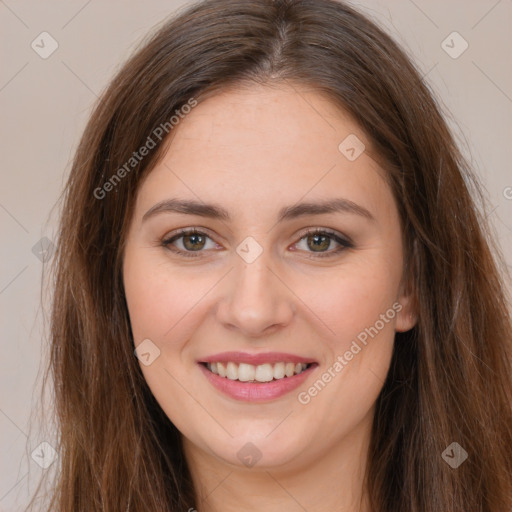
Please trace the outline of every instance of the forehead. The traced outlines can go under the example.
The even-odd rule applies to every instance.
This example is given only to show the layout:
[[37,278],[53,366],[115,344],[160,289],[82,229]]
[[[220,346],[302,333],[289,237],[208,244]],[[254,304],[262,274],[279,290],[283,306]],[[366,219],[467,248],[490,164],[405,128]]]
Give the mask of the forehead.
[[[354,201],[369,204],[381,201],[387,187],[383,179],[384,172],[368,154],[370,142],[356,122],[326,97],[311,89],[284,84],[270,86],[256,85],[227,89],[202,101],[180,120],[171,132],[167,152],[160,163],[152,170],[139,191],[140,199],[148,206],[171,195],[216,202],[231,203],[237,210],[274,205],[276,211],[284,204],[292,204],[302,199],[327,198],[345,196]],[[345,140],[359,152],[364,144],[367,149],[357,159],[347,158]]]
[[[182,143],[196,139],[200,140],[203,150],[199,156],[204,155],[204,151],[218,148],[217,154],[221,152],[227,155],[235,155],[238,147],[254,148],[251,155],[260,149],[271,149],[273,157],[283,156],[289,160],[294,160],[295,156],[304,158],[305,154],[310,147],[318,149],[322,146],[337,149],[339,137],[356,134],[362,139],[366,139],[365,135],[349,114],[337,106],[324,95],[313,89],[287,83],[264,85],[257,84],[231,87],[205,99],[180,121],[170,136],[176,152]],[[281,147],[283,155],[278,152]]]

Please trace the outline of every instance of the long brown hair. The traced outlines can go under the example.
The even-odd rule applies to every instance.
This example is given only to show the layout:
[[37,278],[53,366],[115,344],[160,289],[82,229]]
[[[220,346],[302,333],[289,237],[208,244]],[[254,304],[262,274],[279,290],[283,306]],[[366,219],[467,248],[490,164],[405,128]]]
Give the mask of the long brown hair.
[[[53,264],[53,296],[47,377],[53,381],[58,440],[59,468],[48,509],[59,512],[183,511],[198,505],[178,432],[151,394],[136,359],[123,287],[122,264],[125,238],[139,185],[167,149],[165,137],[102,197],[98,193],[151,134],[192,98],[199,100],[230,85],[244,82],[301,84],[321,92],[354,117],[366,133],[388,176],[401,216],[405,245],[405,274],[416,299],[419,323],[411,331],[397,334],[389,374],[377,402],[366,477],[373,512],[504,512],[512,510],[512,419],[511,320],[501,276],[502,259],[488,234],[481,187],[462,157],[432,95],[414,66],[389,36],[352,8],[333,0],[208,0],[192,5],[159,28],[125,64],[98,101],[78,147],[63,198],[60,232]],[[447,464],[441,454],[455,441],[469,454],[467,460],[456,469]]]

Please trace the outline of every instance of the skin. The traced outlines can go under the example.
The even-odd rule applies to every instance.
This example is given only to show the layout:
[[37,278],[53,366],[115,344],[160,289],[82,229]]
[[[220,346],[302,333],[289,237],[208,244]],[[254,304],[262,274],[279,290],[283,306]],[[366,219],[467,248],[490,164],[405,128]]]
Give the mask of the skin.
[[[164,157],[140,186],[124,253],[124,281],[135,346],[149,338],[161,353],[149,366],[140,363],[149,387],[168,417],[182,433],[185,452],[199,497],[198,512],[220,511],[369,511],[363,480],[374,407],[389,367],[395,332],[411,329],[417,320],[403,282],[403,243],[397,207],[382,170],[371,156],[370,142],[357,124],[320,93],[290,84],[256,85],[227,89],[199,103],[171,132],[170,145]],[[223,351],[286,352],[316,360],[319,365],[299,389],[266,403],[247,403],[224,396],[208,382],[196,361]],[[397,302],[402,308],[308,404],[300,403],[296,395],[312,386],[361,333]],[[284,205],[344,197],[367,209],[375,219],[345,212],[311,215],[277,223],[277,213]],[[172,212],[160,213],[142,221],[143,215],[158,202],[172,197],[219,204],[233,216],[230,221]],[[332,237],[320,249],[331,257],[318,258],[314,243],[302,233],[308,228],[330,229],[353,240],[353,247],[334,254],[339,245]],[[207,234],[206,242],[191,241],[185,246],[183,237],[173,242],[173,248],[191,252],[199,246],[199,257],[179,256],[161,244],[180,228],[195,228]],[[348,160],[337,147],[349,134],[355,134],[367,147],[355,161]],[[235,250],[248,235],[255,239],[264,252],[249,264]],[[262,458],[250,469],[236,455],[247,442],[255,444]]]

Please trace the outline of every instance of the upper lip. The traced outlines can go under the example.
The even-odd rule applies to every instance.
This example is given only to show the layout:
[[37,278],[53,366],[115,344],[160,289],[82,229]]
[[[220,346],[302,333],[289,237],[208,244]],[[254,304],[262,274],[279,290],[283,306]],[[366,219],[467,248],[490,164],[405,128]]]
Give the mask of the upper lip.
[[253,354],[242,352],[225,352],[212,355],[198,361],[202,363],[225,362],[230,362],[250,364],[255,366],[267,363],[272,364],[280,362],[305,363],[314,363],[314,359],[298,356],[293,354],[278,352],[270,352]]

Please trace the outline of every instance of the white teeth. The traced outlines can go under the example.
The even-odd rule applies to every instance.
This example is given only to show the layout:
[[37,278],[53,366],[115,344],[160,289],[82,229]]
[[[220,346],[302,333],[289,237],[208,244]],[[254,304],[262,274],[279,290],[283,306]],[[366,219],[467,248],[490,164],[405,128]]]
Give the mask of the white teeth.
[[236,364],[232,362],[228,362],[227,364],[226,375],[228,379],[233,380],[237,380],[238,378],[238,369]]
[[[219,362],[217,364],[217,368],[218,374],[222,377],[226,377],[226,369],[223,363]],[[213,369],[210,364],[210,369],[213,373],[214,371]]]
[[262,365],[258,365],[256,368],[255,380],[259,382],[268,382],[272,380],[273,380],[273,369],[271,365],[269,364],[264,364]]
[[285,369],[285,373],[287,377],[292,377],[295,371],[295,367],[294,363],[286,363]]
[[241,363],[238,368],[238,380],[245,382],[255,380],[256,368],[252,365]]
[[285,375],[285,364],[283,363],[278,363],[274,365],[273,374],[274,379],[280,379],[284,377]]
[[231,380],[238,380],[242,382],[268,382],[299,374],[306,369],[308,365],[304,363],[281,362],[273,364],[267,363],[255,366],[250,364],[242,363],[238,364],[233,362],[214,362],[207,364],[207,368],[214,373]]

